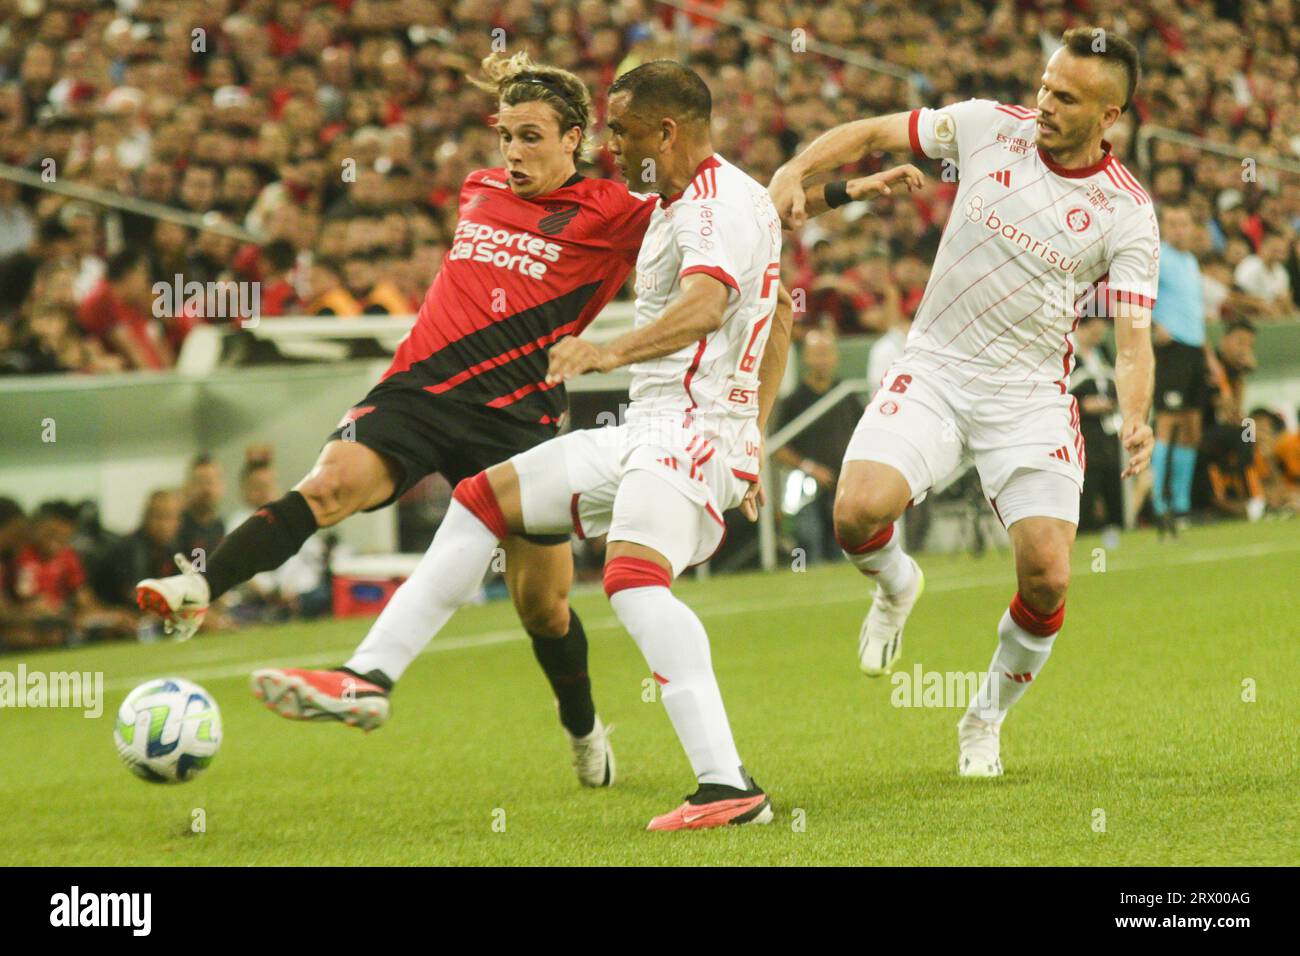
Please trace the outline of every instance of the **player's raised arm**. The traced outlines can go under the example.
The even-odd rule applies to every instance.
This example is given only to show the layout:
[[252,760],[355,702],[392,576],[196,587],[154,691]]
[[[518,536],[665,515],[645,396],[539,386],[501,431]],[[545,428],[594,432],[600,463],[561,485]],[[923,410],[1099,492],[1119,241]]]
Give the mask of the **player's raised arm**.
[[793,229],[802,226],[807,218],[805,183],[811,176],[857,161],[869,153],[880,151],[896,152],[911,149],[910,126],[910,111],[855,121],[832,128],[817,138],[803,151],[777,170],[769,186],[769,192],[784,223]]
[[845,181],[838,181],[806,187],[804,191],[804,210],[806,218],[813,218],[831,209],[856,201],[863,201],[891,195],[895,189],[905,187],[909,193],[921,189],[924,183],[924,177],[920,170],[909,163],[876,174]]
[[1154,358],[1151,340],[1151,308],[1120,300],[1115,308],[1116,370],[1116,392],[1123,420],[1121,442],[1130,458],[1121,478],[1139,474],[1148,465],[1154,446],[1154,436],[1148,421],[1152,401],[1154,377]]
[[625,334],[606,344],[599,345],[573,337],[563,339],[550,349],[547,382],[561,382],[590,371],[607,372],[626,365],[670,355],[717,330],[723,323],[730,288],[720,280],[701,271],[681,278],[681,292],[657,320]]

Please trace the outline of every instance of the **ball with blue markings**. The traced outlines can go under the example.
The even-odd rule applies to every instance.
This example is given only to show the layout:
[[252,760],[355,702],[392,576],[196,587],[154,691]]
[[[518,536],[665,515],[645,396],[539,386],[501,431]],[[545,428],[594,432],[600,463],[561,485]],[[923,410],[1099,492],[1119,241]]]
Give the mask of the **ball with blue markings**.
[[149,681],[135,688],[126,698],[119,709],[114,730],[114,741],[123,763],[140,778],[156,783],[177,783],[191,780],[209,766],[218,751],[222,735],[220,713],[214,698],[200,686],[182,678],[168,677]]

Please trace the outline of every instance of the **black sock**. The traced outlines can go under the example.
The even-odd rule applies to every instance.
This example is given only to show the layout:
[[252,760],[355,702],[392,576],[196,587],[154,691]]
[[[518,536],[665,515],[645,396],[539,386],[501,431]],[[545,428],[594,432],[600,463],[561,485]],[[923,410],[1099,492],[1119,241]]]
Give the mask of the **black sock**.
[[380,670],[376,669],[364,674],[354,670],[346,666],[341,666],[336,670],[370,682],[380,687],[386,692],[391,692],[393,688],[394,684],[393,680]]
[[540,637],[530,633],[534,652],[553,689],[559,705],[559,714],[562,725],[574,736],[583,737],[593,731],[595,720],[595,707],[591,692],[591,684],[587,671],[587,643],[583,626],[575,611],[570,610],[569,632],[562,638]]
[[282,498],[263,507],[227,535],[208,558],[204,575],[210,588],[210,600],[214,601],[231,588],[248,580],[260,572],[274,570],[298,552],[304,543],[318,528],[316,519],[304,497],[298,491],[291,491]]

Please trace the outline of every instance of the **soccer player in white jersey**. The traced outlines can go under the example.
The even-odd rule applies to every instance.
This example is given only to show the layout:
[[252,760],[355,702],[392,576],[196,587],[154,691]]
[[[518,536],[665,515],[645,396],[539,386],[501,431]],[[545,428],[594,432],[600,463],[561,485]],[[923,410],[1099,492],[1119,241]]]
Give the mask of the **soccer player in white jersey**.
[[[651,821],[650,830],[694,829],[772,820],[770,801],[741,765],[712,668],[707,636],[696,615],[669,592],[670,584],[684,569],[708,559],[723,540],[723,511],[740,505],[751,520],[757,517],[761,436],[784,370],[791,329],[790,301],[779,285],[781,224],[765,188],[713,152],[709,130],[712,98],[698,74],[672,61],[653,61],[620,76],[609,92],[610,148],[632,190],[660,194],[639,251],[635,329],[603,346],[568,336],[550,348],[547,383],[554,386],[582,373],[631,366],[633,378],[625,425],[573,432],[541,444],[457,484],[451,507],[422,561],[391,601],[346,667],[359,675],[378,670],[395,680],[478,587],[500,541],[515,533],[608,535],[604,585],[614,611],[639,646],[660,686],[663,704],[691,763],[699,788],[680,807]],[[269,695],[292,692],[301,671],[258,671],[253,681]],[[892,171],[853,184],[867,194],[885,191],[902,173]]]
[[[1077,405],[1068,392],[1073,328],[1084,311],[1105,308],[1113,319],[1117,348],[1116,377],[1128,478],[1147,466],[1154,441],[1148,422],[1153,376],[1150,318],[1158,273],[1159,236],[1151,199],[1102,138],[1131,102],[1139,73],[1136,49],[1119,37],[1086,28],[1067,31],[1042,73],[1036,110],[979,100],[861,120],[830,129],[776,173],[769,189],[785,222],[798,227],[809,213],[804,180],[878,151],[912,150],[919,156],[956,163],[960,185],[904,352],[887,373],[850,442],[838,486],[834,517],[837,536],[849,559],[878,585],[858,643],[861,669],[869,675],[888,673],[900,654],[903,626],[924,585],[919,565],[903,551],[893,522],[966,459],[972,457],[985,491],[1013,546],[1019,588],[998,625],[998,645],[980,692],[958,725],[960,775],[1001,776],[1000,729],[1008,710],[1041,672],[1063,623],[1085,456]],[[834,183],[824,188],[831,206],[846,198]]]

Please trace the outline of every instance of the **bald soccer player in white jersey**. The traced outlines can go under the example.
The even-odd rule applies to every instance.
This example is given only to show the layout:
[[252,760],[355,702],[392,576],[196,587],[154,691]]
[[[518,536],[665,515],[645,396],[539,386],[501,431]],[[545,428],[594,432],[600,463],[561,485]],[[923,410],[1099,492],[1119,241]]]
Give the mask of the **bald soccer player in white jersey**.
[[779,171],[768,188],[789,226],[847,199],[842,184],[830,184],[809,199],[805,179],[879,151],[912,150],[917,156],[956,163],[960,185],[905,350],[886,374],[850,442],[838,486],[834,517],[837,536],[848,558],[878,585],[859,640],[860,669],[872,676],[888,673],[900,655],[904,624],[924,585],[920,567],[903,550],[893,525],[907,507],[966,460],[974,459],[986,495],[1011,538],[1019,587],[997,627],[998,646],[979,693],[958,724],[959,774],[970,777],[1001,776],[1000,730],[1008,710],[1039,675],[1062,625],[1086,458],[1077,404],[1067,391],[1074,356],[1071,335],[1081,314],[1101,308],[1113,318],[1117,348],[1116,377],[1128,478],[1147,466],[1154,441],[1148,420],[1153,378],[1150,320],[1158,273],[1159,235],[1151,199],[1102,138],[1131,102],[1140,70],[1133,45],[1099,30],[1069,30],[1042,74],[1037,111],[982,99],[863,120],[831,129]]

